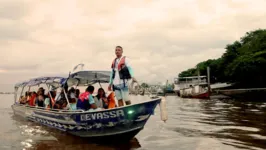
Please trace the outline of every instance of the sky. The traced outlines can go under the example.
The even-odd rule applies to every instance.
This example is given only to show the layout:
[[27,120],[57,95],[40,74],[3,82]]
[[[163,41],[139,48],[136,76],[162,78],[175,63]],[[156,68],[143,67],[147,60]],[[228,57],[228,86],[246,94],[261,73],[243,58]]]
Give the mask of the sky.
[[260,0],[158,0],[120,0],[104,1],[70,0],[0,0],[0,85],[12,85],[18,82],[32,78],[41,76],[58,75],[66,75],[72,70],[74,66],[80,63],[85,63],[85,69],[94,70],[110,70],[111,64],[115,56],[115,46],[120,45],[124,48],[124,55],[128,57],[133,68],[136,79],[142,82],[153,83],[164,82],[168,79],[170,82],[182,71],[195,66],[199,62],[209,59],[215,59],[220,57],[225,51],[225,46],[237,40],[247,32],[253,30],[266,27],[266,0]]

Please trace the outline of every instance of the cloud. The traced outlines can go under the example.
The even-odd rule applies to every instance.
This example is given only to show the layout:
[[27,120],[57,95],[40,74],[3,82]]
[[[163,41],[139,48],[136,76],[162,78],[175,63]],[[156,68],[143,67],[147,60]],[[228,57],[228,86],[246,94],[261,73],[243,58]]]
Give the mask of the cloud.
[[162,0],[153,1],[147,0],[123,1],[122,0],[106,2],[98,1],[86,1],[58,0],[34,1],[30,0],[24,1],[13,0],[7,1],[0,0],[0,83],[14,83],[26,79],[38,76],[57,74],[68,74],[77,63],[85,63],[85,68],[90,69],[95,69],[110,70],[110,66],[115,56],[114,49],[116,45],[121,45],[124,49],[124,55],[128,56],[133,67],[137,79],[141,81],[152,83],[170,81],[183,70],[193,67],[201,61],[217,58],[223,54],[226,45],[237,40],[247,32],[256,29],[266,27],[266,22],[265,17],[266,11],[264,7],[266,5],[266,1],[262,0],[257,0],[255,4],[252,0],[194,0],[170,1],[166,2]]
[[26,2],[23,2],[19,0],[12,0],[4,1],[6,0],[1,0],[0,3],[0,18],[15,20],[19,19],[26,15],[28,13],[29,9],[29,7],[27,7]]
[[3,69],[0,69],[0,73],[4,73],[8,71],[5,70]]
[[11,71],[24,70],[28,71],[29,70],[34,70],[39,68],[41,66],[37,64],[30,64],[28,65],[11,65],[3,66],[5,65],[0,65],[0,69],[1,68],[6,71]]

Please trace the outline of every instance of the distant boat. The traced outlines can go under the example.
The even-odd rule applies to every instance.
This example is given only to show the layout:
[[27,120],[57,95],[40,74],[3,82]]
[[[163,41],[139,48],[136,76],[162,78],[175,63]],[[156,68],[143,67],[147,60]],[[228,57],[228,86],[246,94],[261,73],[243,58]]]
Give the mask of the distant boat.
[[182,77],[176,78],[174,79],[174,83],[176,87],[175,88],[177,95],[183,98],[192,98],[207,99],[211,96],[210,95],[208,88],[208,84],[206,78],[208,77],[204,76],[193,76],[189,77]]
[[[30,87],[34,86],[45,85],[50,89],[51,87],[56,88],[60,88],[66,93],[63,87],[66,85],[69,87],[74,86],[86,86],[98,83],[101,85],[101,83],[108,83],[110,76],[110,71],[80,71],[75,73],[71,74],[67,78],[63,77],[42,77],[28,80],[24,82],[15,85],[15,97],[14,104],[11,106],[13,110],[14,114],[43,125],[63,131],[78,136],[83,137],[87,137],[95,139],[116,140],[120,141],[132,139],[135,135],[143,129],[146,123],[150,117],[154,112],[154,110],[159,103],[160,103],[162,99],[161,97],[157,97],[151,100],[145,101],[135,104],[92,112],[88,111],[80,110],[72,110],[52,109],[48,110],[42,107],[35,107],[24,104],[19,104],[17,101],[17,95],[20,97],[26,87]],[[23,90],[18,93],[19,87]],[[69,101],[67,97],[67,101],[69,105]]]

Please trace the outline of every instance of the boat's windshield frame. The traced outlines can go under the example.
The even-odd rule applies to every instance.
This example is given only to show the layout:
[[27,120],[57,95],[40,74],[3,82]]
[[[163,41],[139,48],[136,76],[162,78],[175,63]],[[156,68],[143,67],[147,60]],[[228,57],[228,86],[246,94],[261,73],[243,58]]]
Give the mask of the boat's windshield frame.
[[112,71],[81,71],[77,72],[70,74],[66,82],[67,85],[70,86],[85,86],[92,85],[97,83],[101,84],[102,83],[109,83],[111,72]]

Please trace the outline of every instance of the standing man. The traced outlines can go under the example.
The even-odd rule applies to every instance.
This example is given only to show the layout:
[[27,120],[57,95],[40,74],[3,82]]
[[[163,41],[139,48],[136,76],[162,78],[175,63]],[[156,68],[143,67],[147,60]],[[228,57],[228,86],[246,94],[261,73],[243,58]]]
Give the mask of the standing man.
[[124,106],[123,101],[125,101],[126,105],[130,105],[131,103],[131,101],[129,99],[129,90],[128,85],[127,83],[129,79],[133,79],[131,80],[136,81],[134,77],[133,76],[133,71],[131,66],[127,57],[123,56],[122,57],[123,49],[121,46],[116,46],[115,52],[116,56],[117,57],[113,60],[112,67],[111,65],[112,70],[109,83],[108,89],[110,92],[112,87],[114,92],[115,90],[116,99],[117,97],[119,107]]

